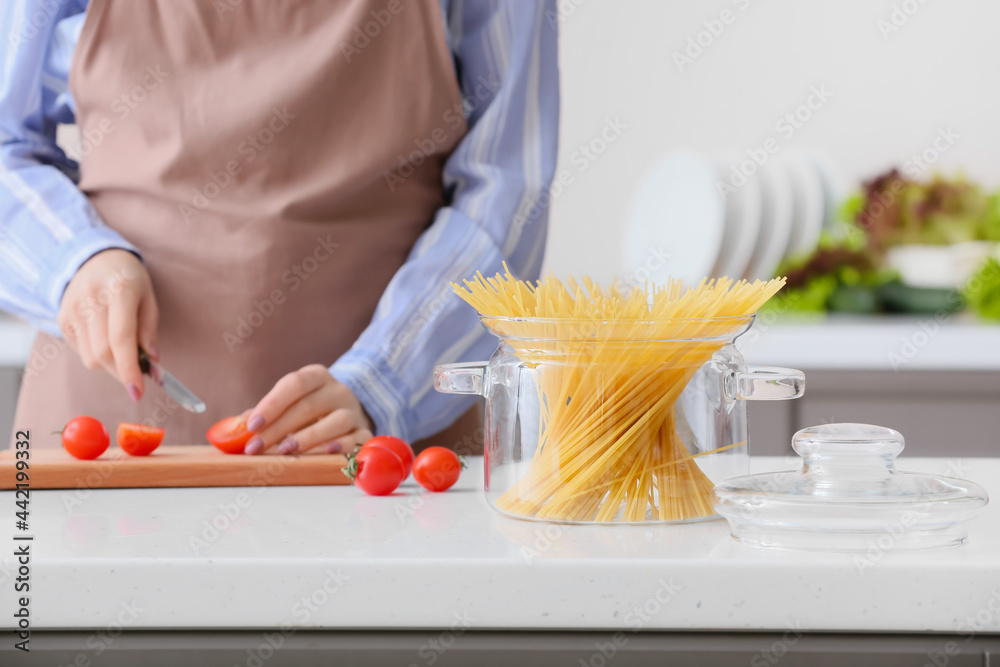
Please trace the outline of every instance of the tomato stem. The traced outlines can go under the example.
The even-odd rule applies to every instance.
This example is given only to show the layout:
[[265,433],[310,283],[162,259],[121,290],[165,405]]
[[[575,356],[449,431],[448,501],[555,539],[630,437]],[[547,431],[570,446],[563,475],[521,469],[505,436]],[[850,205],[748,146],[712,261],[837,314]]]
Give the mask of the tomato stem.
[[352,452],[347,455],[347,466],[341,469],[350,480],[354,481],[360,469],[360,463],[357,459],[356,452]]

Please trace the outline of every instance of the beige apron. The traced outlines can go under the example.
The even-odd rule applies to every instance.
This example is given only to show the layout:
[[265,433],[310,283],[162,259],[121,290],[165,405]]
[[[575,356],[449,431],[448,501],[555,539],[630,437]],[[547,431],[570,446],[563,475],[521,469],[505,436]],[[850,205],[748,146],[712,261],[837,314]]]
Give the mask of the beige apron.
[[[183,411],[149,380],[143,401],[133,404],[122,386],[103,371],[89,371],[63,342],[42,334],[36,341],[20,395],[16,424],[42,434],[58,429],[71,417],[85,413],[102,420],[111,432],[124,420],[164,425],[167,443],[202,443],[209,424],[253,406],[284,374],[312,363],[331,364],[353,344],[372,318],[379,297],[444,199],[441,173],[444,161],[467,130],[458,110],[460,94],[437,0],[354,0],[252,0],[213,2],[202,0],[91,1],[70,76],[84,149],[81,186],[108,225],[142,250],[160,309],[159,348],[162,363],[208,404],[201,416]],[[477,420],[468,414],[435,444],[467,443]]]

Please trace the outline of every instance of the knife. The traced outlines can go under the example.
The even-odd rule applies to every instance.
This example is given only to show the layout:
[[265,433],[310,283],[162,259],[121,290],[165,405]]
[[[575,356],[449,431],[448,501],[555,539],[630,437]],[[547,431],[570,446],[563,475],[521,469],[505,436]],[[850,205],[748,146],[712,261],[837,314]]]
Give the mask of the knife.
[[138,353],[140,369],[164,389],[168,395],[182,407],[190,412],[201,413],[205,411],[206,405],[200,398],[191,391],[140,348]]

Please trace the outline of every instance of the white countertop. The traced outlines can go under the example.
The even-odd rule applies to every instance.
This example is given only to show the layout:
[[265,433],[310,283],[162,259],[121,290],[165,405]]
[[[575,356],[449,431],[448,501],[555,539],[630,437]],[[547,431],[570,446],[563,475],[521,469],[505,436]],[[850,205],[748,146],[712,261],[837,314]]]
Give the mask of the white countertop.
[[919,317],[899,316],[866,318],[834,315],[803,319],[786,318],[772,321],[765,314],[759,316],[752,329],[738,339],[738,346],[749,363],[767,364],[810,370],[882,370],[895,371],[918,370],[975,370],[1000,371],[1000,325],[977,321],[969,316],[951,316],[939,323],[933,316]]
[[[1000,371],[1000,325],[978,322],[967,316],[953,316],[939,326],[933,317],[874,317],[864,318],[829,316],[803,320],[785,318],[775,321],[762,314],[751,330],[739,339],[739,347],[749,363],[776,365],[808,370],[983,370]],[[26,362],[36,332],[33,328],[19,321],[0,315],[0,367],[20,367]]]
[[[394,497],[372,498],[351,487],[168,489],[96,491],[74,503],[75,492],[45,491],[31,494],[31,612],[33,629],[96,629],[120,623],[131,629],[326,627],[343,628],[610,629],[666,629],[880,631],[962,631],[965,618],[987,615],[980,632],[1000,632],[1000,614],[989,610],[1000,608],[1000,503],[995,502],[970,524],[970,541],[962,547],[923,552],[874,552],[867,566],[858,566],[863,556],[760,550],[733,542],[723,521],[660,527],[559,526],[508,519],[489,509],[481,492],[482,461],[474,458],[455,490],[423,496],[411,481]],[[901,469],[940,472],[949,467],[985,485],[994,498],[1000,498],[1000,459],[903,459]],[[4,572],[0,570],[0,628],[12,629],[12,602],[14,497],[11,491],[0,493]],[[792,468],[791,459],[756,458],[754,470]]]

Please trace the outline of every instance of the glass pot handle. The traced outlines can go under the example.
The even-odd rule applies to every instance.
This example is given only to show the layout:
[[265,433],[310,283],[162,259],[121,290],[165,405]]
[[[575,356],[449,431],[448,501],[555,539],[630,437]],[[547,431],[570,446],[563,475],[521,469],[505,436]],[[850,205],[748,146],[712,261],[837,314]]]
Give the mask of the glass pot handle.
[[804,394],[805,378],[803,371],[787,368],[763,366],[748,366],[746,371],[733,371],[729,377],[730,383],[729,392],[734,399],[753,400],[781,400],[798,398]]
[[434,368],[434,388],[441,393],[483,395],[485,369],[488,362],[482,361],[440,365]]

